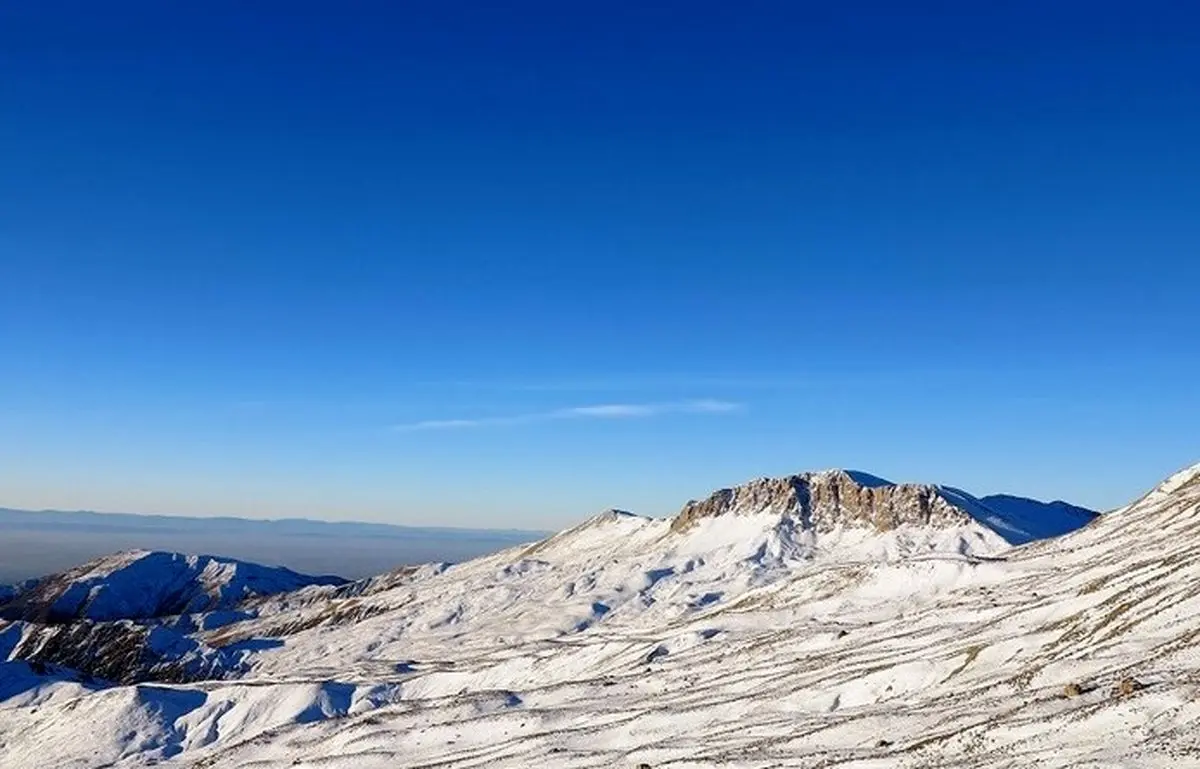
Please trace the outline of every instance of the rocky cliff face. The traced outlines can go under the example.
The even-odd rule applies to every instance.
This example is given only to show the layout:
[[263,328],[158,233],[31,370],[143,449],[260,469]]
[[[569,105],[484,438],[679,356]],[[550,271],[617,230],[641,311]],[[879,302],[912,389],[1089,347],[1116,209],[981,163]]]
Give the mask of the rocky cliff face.
[[937,486],[917,484],[894,484],[862,473],[840,470],[804,473],[778,478],[761,478],[733,488],[719,489],[704,501],[689,501],[672,522],[672,531],[685,532],[702,519],[727,515],[770,513],[792,516],[800,521],[803,527],[821,533],[840,527],[865,528],[884,532],[906,524],[945,528],[970,524],[974,519],[964,509],[947,501]]
[[11,646],[6,659],[26,661],[37,666],[56,666],[76,671],[85,676],[110,682],[131,683],[150,681],[179,682],[223,678],[244,672],[243,659],[254,650],[244,644],[219,649],[210,647],[197,639],[168,627],[143,624],[129,620],[102,622],[81,620],[69,623],[49,625],[19,621],[10,623],[0,621],[0,646]]

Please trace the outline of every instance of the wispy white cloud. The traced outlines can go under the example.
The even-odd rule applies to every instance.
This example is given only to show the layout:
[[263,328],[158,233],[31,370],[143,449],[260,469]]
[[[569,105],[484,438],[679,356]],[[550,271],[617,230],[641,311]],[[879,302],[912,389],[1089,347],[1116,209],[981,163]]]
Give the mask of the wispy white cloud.
[[567,418],[571,417],[610,418],[623,418],[651,416],[661,411],[661,407],[653,404],[604,404],[600,405],[574,407],[553,412],[552,416]]
[[487,420],[462,419],[446,419],[444,420],[427,420],[404,425],[397,426],[397,429],[422,430],[453,429],[476,427],[487,423]]
[[699,399],[660,403],[620,403],[588,405],[506,416],[471,419],[446,419],[426,420],[395,425],[392,429],[402,432],[445,430],[518,425],[555,420],[578,419],[630,419],[645,418],[668,414],[726,414],[741,411],[745,407],[739,403],[714,399]]
[[744,407],[739,403],[713,399],[700,399],[702,400],[687,401],[685,410],[694,413],[706,413],[711,414],[726,413],[739,411]]

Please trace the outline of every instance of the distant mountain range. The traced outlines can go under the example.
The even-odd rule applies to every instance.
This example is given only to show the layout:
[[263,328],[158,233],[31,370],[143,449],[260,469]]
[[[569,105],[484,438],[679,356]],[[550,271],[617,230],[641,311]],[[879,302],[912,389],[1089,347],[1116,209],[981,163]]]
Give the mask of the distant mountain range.
[[228,517],[193,517],[73,511],[32,511],[0,508],[0,583],[15,582],[69,567],[115,551],[134,549],[215,553],[239,559],[287,567],[298,571],[337,574],[355,579],[372,575],[406,564],[436,560],[462,561],[516,544],[540,539],[547,532],[403,526],[355,522],[329,522],[301,519],[262,520]]
[[539,532],[529,530],[410,526],[365,522],[316,520],[299,518],[257,519],[223,516],[202,517],[87,511],[0,509],[0,525],[59,529],[68,528],[87,531],[167,531],[172,533],[193,531],[206,532],[221,530],[232,533],[264,533],[276,535],[325,537],[331,536],[378,537],[398,539],[438,539],[446,537],[473,538],[506,538],[519,541]]

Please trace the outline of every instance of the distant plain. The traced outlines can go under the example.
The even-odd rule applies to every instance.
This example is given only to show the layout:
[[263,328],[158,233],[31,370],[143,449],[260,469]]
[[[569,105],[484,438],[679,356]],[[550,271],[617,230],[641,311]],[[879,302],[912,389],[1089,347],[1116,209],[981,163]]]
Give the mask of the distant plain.
[[100,555],[135,548],[218,555],[285,567],[307,574],[332,574],[353,579],[379,574],[402,565],[440,561],[458,562],[543,537],[540,531],[408,527],[373,523],[327,522],[299,519],[265,520],[220,517],[209,518],[74,511],[31,511],[0,508],[0,584],[8,584],[66,569]]

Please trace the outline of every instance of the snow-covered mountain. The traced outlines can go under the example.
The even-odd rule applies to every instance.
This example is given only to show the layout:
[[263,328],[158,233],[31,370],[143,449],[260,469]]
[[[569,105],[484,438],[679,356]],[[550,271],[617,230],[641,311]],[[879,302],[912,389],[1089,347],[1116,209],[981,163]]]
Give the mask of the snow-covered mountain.
[[11,587],[0,599],[0,618],[59,623],[82,619],[95,620],[144,619],[174,615],[232,609],[248,598],[293,591],[312,585],[340,585],[347,581],[335,576],[311,577],[281,567],[269,567],[220,557],[134,550],[99,558],[67,571]]
[[[978,529],[971,524],[981,524],[1010,544],[1018,544],[1063,534],[1090,523],[1097,513],[1059,501],[1047,503],[1006,494],[978,498],[953,487],[924,484],[897,484],[861,471],[833,470],[816,473],[804,473],[781,478],[762,478],[735,488],[717,490],[707,500],[689,502],[675,519],[672,530],[685,531],[698,519],[729,514],[778,513],[795,519],[803,530],[825,533],[852,527],[884,533],[898,528],[924,527],[942,530],[970,528],[977,535]],[[983,537],[994,541],[980,545],[987,550],[995,548],[994,538]],[[969,550],[973,543],[963,545]]]
[[347,584],[340,576],[309,577],[284,568],[269,567],[224,558],[138,550],[99,558],[70,570],[17,585],[0,594],[0,657],[27,660],[41,666],[66,666],[69,670],[118,682],[140,680],[188,680],[225,675],[241,670],[249,649],[212,649],[192,637],[193,633],[254,617],[252,603],[272,595]]
[[[236,666],[183,669],[186,683],[115,686],[88,679],[27,643],[31,622],[0,629],[0,652],[24,659],[0,665],[0,766],[140,766],[163,760],[176,766],[335,767],[431,766],[889,766],[1183,766],[1200,756],[1200,659],[1194,649],[1200,634],[1200,570],[1190,553],[1200,527],[1200,465],[1182,472],[1130,506],[1097,518],[1065,505],[971,495],[944,487],[891,484],[861,473],[834,471],[755,481],[689,504],[675,517],[658,521],[612,510],[534,545],[455,565],[429,565],[350,585],[320,587],[240,603],[244,618],[177,634],[192,645],[178,659],[236,658]],[[144,659],[163,650],[162,640],[125,641],[114,644],[135,657],[144,681],[156,673]],[[1072,520],[1079,526],[1062,537],[1010,548],[1010,544]],[[84,638],[122,622],[81,623]]]

